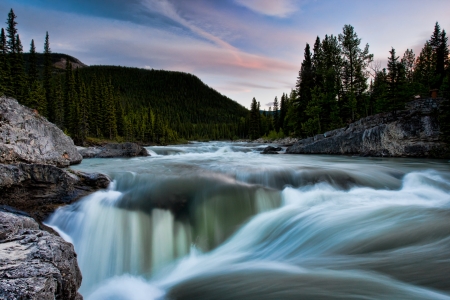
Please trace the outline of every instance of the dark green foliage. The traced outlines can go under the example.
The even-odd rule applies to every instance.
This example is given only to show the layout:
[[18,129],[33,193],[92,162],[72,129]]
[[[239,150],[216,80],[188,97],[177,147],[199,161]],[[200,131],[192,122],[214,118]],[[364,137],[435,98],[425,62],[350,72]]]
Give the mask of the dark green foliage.
[[393,48],[388,52],[392,55],[388,59],[388,73],[387,77],[388,87],[388,93],[387,95],[389,103],[387,109],[391,110],[395,113],[396,110],[403,109],[405,101],[408,97],[406,89],[407,89],[406,82],[406,73],[404,64],[399,61],[394,48]]
[[9,63],[7,46],[6,35],[4,29],[5,28],[2,28],[0,34],[0,95],[6,94],[10,94],[11,81],[10,74],[10,67]]
[[361,108],[365,109],[365,99],[364,94],[367,89],[367,80],[369,76],[367,69],[368,65],[373,59],[373,55],[369,53],[369,44],[365,45],[364,49],[360,49],[361,40],[356,33],[351,25],[345,25],[343,29],[343,33],[339,35],[339,39],[341,52],[342,62],[341,77],[343,94],[341,100],[341,117],[345,120],[353,121],[361,116]]
[[45,99],[46,103],[50,104],[49,117],[50,120],[53,121],[55,120],[55,112],[54,108],[55,106],[53,103],[51,86],[52,67],[51,58],[51,54],[48,31],[46,34],[44,45],[44,59],[43,80],[43,84],[45,91]]
[[34,83],[34,82],[39,80],[39,75],[37,67],[36,49],[35,47],[34,40],[32,40],[30,46],[30,52],[28,60],[28,79],[30,86]]
[[16,19],[17,17],[14,12],[12,8],[8,14],[6,33],[7,31],[7,46],[6,48],[8,53],[17,53],[17,49],[18,51],[16,36],[17,38],[17,27],[16,29],[17,24]]
[[275,130],[276,131],[278,132],[280,128],[280,123],[279,110],[278,99],[279,98],[275,97],[273,105],[273,126]]
[[296,85],[296,92],[297,98],[295,102],[295,105],[297,109],[297,125],[295,129],[296,135],[303,137],[307,135],[302,131],[302,124],[307,120],[307,116],[305,112],[308,104],[312,99],[311,91],[314,85],[314,75],[312,67],[311,53],[309,44],[306,44],[304,55],[304,59],[302,63]]
[[252,99],[250,114],[249,134],[249,136],[251,140],[256,139],[260,136],[259,116],[260,114],[258,107],[258,105],[255,98]]

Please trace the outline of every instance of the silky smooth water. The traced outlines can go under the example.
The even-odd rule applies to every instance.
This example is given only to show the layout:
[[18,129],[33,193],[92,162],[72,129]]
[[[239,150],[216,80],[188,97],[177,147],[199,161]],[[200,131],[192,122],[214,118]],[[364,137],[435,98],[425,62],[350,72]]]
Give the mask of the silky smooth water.
[[59,231],[64,238],[74,244],[83,276],[81,292],[87,299],[450,299],[450,163],[444,160],[369,158],[341,156],[297,155],[260,155],[264,145],[237,143],[212,142],[166,147],[148,147],[151,157],[124,159],[87,159],[73,169],[106,173],[114,179],[109,189],[95,193],[70,206],[58,209],[46,223]]

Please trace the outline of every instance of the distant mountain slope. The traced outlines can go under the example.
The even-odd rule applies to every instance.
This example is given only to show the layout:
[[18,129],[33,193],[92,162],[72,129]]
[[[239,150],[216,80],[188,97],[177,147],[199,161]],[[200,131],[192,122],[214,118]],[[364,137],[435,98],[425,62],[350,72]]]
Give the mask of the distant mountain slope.
[[[65,70],[66,61],[69,60],[73,67],[74,68],[80,68],[87,67],[87,65],[83,63],[78,59],[72,56],[66,54],[56,53],[51,53],[52,64],[53,64],[55,74],[56,73],[61,73]],[[36,53],[37,63],[38,69],[43,70],[44,64],[44,54],[42,53]],[[28,70],[28,65],[30,53],[24,53],[23,55],[26,67]]]
[[119,91],[124,105],[133,110],[138,110],[144,107],[148,107],[163,114],[172,123],[214,124],[221,123],[233,123],[248,115],[248,111],[246,108],[203,83],[198,77],[188,73],[159,70],[151,70],[114,66],[90,66],[79,71],[83,80],[88,82],[95,79],[93,78],[110,80],[112,85]]

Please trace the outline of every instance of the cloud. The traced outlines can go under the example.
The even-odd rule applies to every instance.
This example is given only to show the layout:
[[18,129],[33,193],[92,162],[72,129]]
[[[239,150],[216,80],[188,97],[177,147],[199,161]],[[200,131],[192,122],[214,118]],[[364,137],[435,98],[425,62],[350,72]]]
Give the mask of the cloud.
[[249,9],[255,12],[265,15],[277,17],[284,18],[288,16],[298,10],[298,8],[295,4],[293,0],[235,0],[236,3]]
[[272,107],[274,104],[274,102],[269,102],[264,105],[267,107]]

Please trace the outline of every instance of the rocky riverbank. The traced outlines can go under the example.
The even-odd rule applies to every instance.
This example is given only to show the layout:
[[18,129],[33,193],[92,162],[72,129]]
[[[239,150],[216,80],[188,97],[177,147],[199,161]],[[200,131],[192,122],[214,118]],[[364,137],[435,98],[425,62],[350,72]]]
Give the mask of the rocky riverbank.
[[4,97],[0,97],[0,163],[6,164],[19,163],[29,163],[54,165],[60,167],[64,167],[81,162],[82,157],[78,152],[71,138],[64,134],[63,131],[43,117],[36,111],[21,105],[15,99]]
[[21,105],[16,100],[0,96],[0,299],[83,299],[77,291],[81,284],[81,276],[73,246],[65,241],[41,222],[59,206],[69,204],[88,194],[107,187],[111,181],[105,175],[76,172],[60,168],[81,162],[82,158],[70,137],[66,136],[58,127],[48,121],[37,112]]
[[438,109],[442,99],[421,99],[408,103],[405,110],[394,113],[383,113],[367,117],[350,124],[346,127],[334,130],[305,139],[299,141],[285,151],[289,154],[342,154],[381,157],[435,157],[440,155],[439,153],[443,146],[439,139]]
[[77,291],[81,284],[82,276],[77,261],[73,245],[64,241],[61,237],[54,235],[40,229],[36,221],[27,216],[0,211],[0,299],[83,299]]

